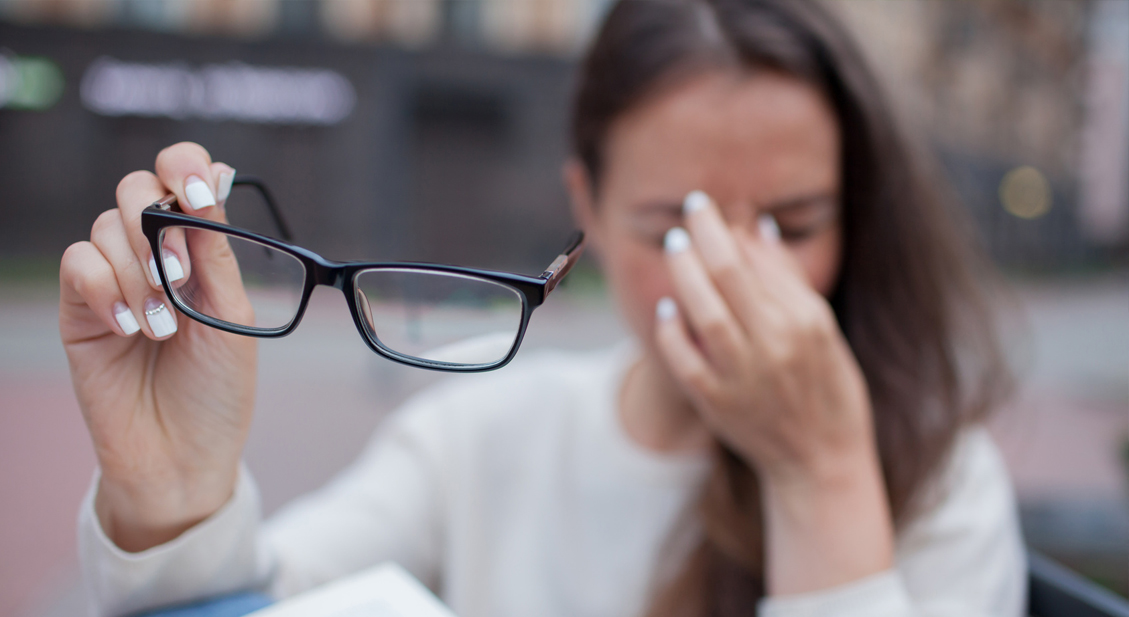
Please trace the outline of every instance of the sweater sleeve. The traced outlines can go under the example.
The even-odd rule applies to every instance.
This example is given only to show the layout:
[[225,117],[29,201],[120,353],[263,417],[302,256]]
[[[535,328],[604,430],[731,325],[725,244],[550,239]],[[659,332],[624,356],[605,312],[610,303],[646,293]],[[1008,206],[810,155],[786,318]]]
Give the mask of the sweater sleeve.
[[1026,563],[1013,491],[1002,458],[985,429],[969,430],[956,446],[931,507],[899,534],[895,569],[833,588],[805,594],[767,598],[760,603],[761,617],[863,617],[1020,617],[1025,609],[1026,585]]
[[384,561],[396,561],[419,579],[434,586],[438,571],[440,487],[438,454],[441,427],[433,405],[418,401],[401,409],[378,430],[360,458],[325,487],[288,505],[269,521],[261,522],[258,492],[249,472],[243,467],[233,496],[221,510],[169,542],[135,554],[121,550],[105,534],[93,507],[98,477],[80,508],[78,526],[79,556],[94,616],[119,615],[248,589],[265,590],[275,597],[284,597]]
[[255,534],[258,525],[260,508],[257,489],[246,468],[241,466],[236,488],[231,498],[219,511],[167,543],[136,553],[126,552],[114,544],[105,533],[94,508],[99,477],[97,473],[80,509],[78,519],[78,550],[92,611],[95,617],[133,613],[147,608],[181,603],[196,598],[210,597],[262,585],[264,574],[257,560]]

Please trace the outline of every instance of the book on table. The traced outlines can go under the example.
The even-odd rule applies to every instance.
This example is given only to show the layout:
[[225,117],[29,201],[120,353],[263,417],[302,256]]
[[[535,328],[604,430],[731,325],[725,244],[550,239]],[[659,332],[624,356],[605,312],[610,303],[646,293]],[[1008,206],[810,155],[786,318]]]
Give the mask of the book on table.
[[247,617],[457,617],[431,591],[397,564],[389,562],[332,582],[292,597],[252,613]]

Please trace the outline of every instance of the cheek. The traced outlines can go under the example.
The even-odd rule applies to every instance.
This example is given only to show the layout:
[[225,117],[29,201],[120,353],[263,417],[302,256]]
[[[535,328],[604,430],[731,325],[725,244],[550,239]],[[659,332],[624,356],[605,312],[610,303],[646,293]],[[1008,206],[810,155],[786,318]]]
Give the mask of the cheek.
[[823,296],[828,297],[834,289],[839,277],[841,262],[841,235],[838,229],[834,229],[799,245],[789,247],[789,251],[801,266],[807,278],[809,285]]
[[614,296],[623,317],[640,342],[649,347],[653,336],[655,303],[662,297],[673,294],[663,256],[659,250],[627,249],[605,254],[603,261],[604,271],[610,291]]

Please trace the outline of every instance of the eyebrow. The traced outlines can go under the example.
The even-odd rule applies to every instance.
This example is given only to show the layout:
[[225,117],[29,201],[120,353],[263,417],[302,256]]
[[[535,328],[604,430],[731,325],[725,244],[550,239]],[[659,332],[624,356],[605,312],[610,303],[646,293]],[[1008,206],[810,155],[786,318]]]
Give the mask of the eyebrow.
[[[832,193],[820,192],[812,194],[786,198],[763,204],[759,206],[763,210],[774,213],[802,208],[808,206],[825,202],[834,203],[838,197]],[[682,201],[675,202],[659,200],[644,203],[639,208],[640,214],[656,214],[681,215],[682,207]]]
[[769,203],[764,205],[764,210],[775,213],[783,211],[799,209],[804,207],[826,203],[833,204],[837,200],[837,196],[831,193],[822,192],[801,196],[788,198]]

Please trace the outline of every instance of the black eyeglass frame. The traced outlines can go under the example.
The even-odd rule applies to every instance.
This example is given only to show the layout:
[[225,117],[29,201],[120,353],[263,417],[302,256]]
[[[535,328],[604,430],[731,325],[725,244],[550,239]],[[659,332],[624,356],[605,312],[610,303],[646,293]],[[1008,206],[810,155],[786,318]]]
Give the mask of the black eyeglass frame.
[[[302,296],[294,318],[284,326],[276,328],[259,328],[235,324],[202,314],[186,306],[179,300],[167,278],[162,258],[155,260],[161,283],[167,297],[180,312],[205,325],[236,334],[261,338],[278,338],[292,333],[301,321],[314,288],[321,284],[341,290],[345,296],[353,321],[366,343],[374,352],[395,362],[426,369],[454,372],[482,372],[501,368],[513,359],[523,339],[533,310],[540,306],[572,268],[583,250],[584,234],[578,230],[572,235],[565,249],[540,276],[535,276],[450,265],[419,262],[344,262],[327,259],[305,248],[292,244],[292,236],[270,192],[262,181],[253,176],[237,175],[232,184],[252,186],[259,191],[285,241],[239,228],[174,211],[178,207],[176,195],[170,194],[142,210],[141,226],[155,256],[161,254],[161,238],[163,230],[169,227],[185,227],[219,232],[261,244],[293,256],[305,268]],[[483,364],[465,364],[428,360],[403,354],[384,346],[374,332],[370,331],[363,317],[355,281],[360,273],[374,270],[415,271],[458,275],[495,283],[516,291],[521,301],[522,316],[513,345],[505,357],[495,362]]]

